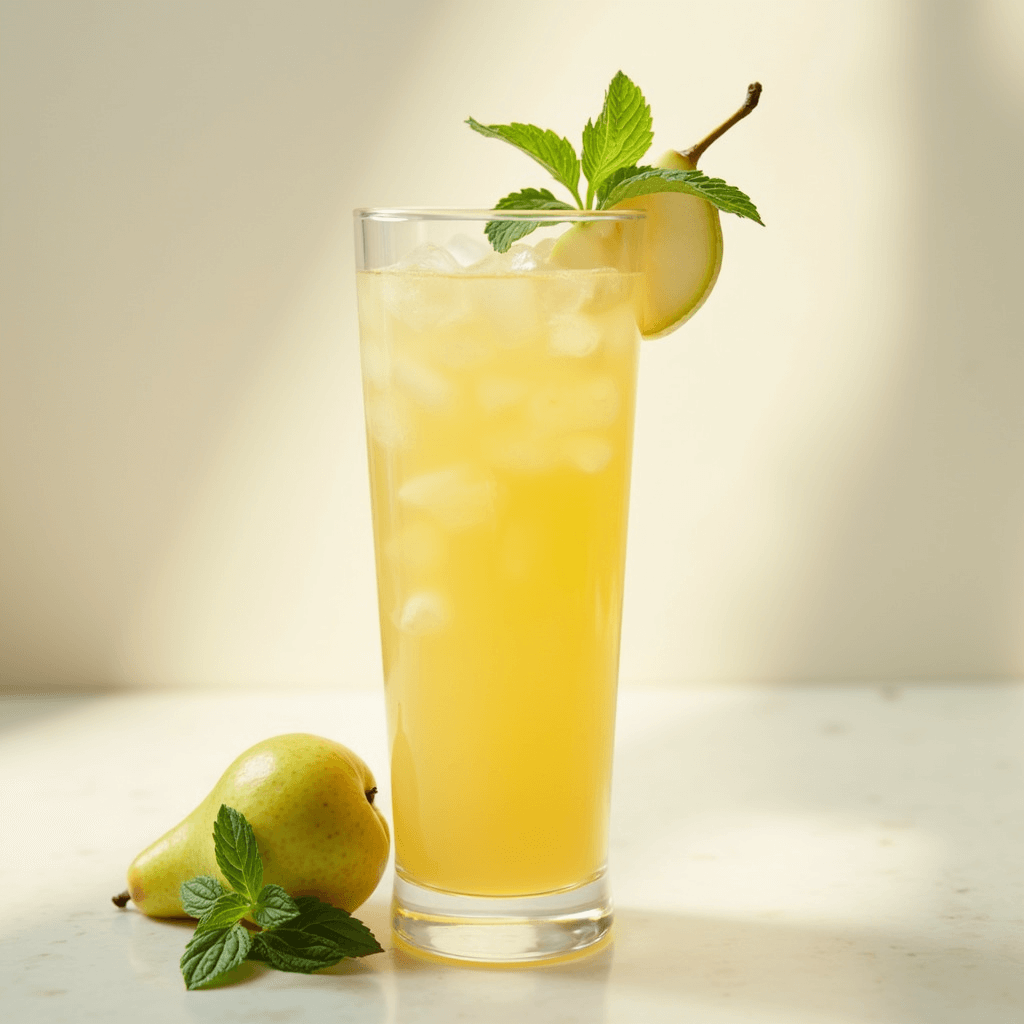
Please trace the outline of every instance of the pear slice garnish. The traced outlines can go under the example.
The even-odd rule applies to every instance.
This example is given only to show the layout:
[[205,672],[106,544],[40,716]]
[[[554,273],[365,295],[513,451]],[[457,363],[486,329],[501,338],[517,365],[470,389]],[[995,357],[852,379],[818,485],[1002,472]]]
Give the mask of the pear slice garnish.
[[[698,197],[674,192],[661,192],[623,201],[615,208],[641,210],[647,214],[640,260],[642,279],[638,323],[642,337],[652,339],[667,335],[687,321],[705,302],[717,281],[723,259],[723,237],[719,212],[714,205]],[[682,154],[671,150],[655,163],[656,167],[678,170],[692,170],[693,164]]]
[[[638,325],[643,338],[650,339],[666,336],[687,321],[705,303],[717,280],[723,259],[723,238],[719,211],[713,204],[697,196],[674,192],[661,192],[625,200],[612,208],[645,211],[646,217],[638,264],[643,278],[639,296]],[[614,224],[585,224],[574,227],[560,237],[551,254],[551,263],[566,268],[624,267],[637,264],[623,260],[622,228]],[[653,166],[674,170],[692,170],[706,148],[756,107],[762,89],[759,83],[749,86],[744,104],[731,117],[696,145],[683,152],[667,151]]]

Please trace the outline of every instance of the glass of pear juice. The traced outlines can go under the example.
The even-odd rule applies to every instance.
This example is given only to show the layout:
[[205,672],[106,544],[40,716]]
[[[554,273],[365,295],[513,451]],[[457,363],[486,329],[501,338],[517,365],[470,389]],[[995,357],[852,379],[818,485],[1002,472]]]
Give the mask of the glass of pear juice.
[[[605,873],[638,343],[635,306],[643,212],[359,210],[355,212],[360,343],[389,743],[396,856],[392,922],[398,944],[440,958],[495,963],[524,963],[562,958],[597,948],[610,936],[612,913]],[[573,231],[572,249],[596,231],[612,266],[583,270],[559,267],[560,238]],[[502,255],[490,248],[484,230],[494,220],[540,222],[537,231]]]

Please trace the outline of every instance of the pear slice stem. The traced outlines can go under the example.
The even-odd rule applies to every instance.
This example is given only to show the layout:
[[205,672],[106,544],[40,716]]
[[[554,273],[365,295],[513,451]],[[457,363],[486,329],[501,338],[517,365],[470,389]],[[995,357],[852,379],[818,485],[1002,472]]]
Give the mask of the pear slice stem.
[[763,88],[759,82],[754,82],[748,86],[746,97],[741,107],[727,120],[702,140],[682,153],[695,167],[704,151],[735,124],[750,114],[757,105]]
[[119,908],[124,908],[131,897],[130,896],[130,891],[126,890],[111,898],[112,902]]

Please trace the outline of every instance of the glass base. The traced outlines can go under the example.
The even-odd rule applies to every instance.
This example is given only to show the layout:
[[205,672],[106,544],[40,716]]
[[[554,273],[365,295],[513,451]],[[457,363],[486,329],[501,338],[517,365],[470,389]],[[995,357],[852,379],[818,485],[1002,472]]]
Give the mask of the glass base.
[[391,921],[397,941],[411,951],[442,959],[491,964],[524,964],[566,959],[601,948],[610,937],[612,909],[604,872],[598,879],[572,889],[538,895],[514,897],[473,897],[427,889],[396,876]]

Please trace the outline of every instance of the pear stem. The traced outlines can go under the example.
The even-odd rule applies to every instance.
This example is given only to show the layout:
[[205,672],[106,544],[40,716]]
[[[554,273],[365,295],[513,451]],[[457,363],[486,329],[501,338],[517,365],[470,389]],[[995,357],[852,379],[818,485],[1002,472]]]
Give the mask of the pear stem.
[[748,88],[744,103],[731,117],[702,140],[682,153],[695,168],[699,159],[705,150],[735,124],[749,114],[757,106],[762,89],[760,82],[753,82]]
[[130,896],[130,891],[126,890],[112,898],[112,903],[119,908],[124,908],[131,897]]

